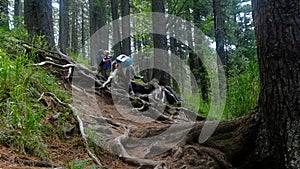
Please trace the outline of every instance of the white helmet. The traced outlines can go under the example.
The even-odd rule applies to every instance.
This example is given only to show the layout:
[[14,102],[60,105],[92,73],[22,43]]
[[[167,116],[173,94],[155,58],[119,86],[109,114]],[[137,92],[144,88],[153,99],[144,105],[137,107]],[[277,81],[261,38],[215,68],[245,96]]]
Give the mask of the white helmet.
[[127,58],[128,60],[128,56],[127,56],[123,54],[122,54],[120,55],[116,58],[116,60],[119,64],[120,63],[124,62]]
[[120,63],[123,67],[127,67],[131,65],[133,61],[132,58],[127,56],[123,54],[119,55],[116,59],[117,63]]

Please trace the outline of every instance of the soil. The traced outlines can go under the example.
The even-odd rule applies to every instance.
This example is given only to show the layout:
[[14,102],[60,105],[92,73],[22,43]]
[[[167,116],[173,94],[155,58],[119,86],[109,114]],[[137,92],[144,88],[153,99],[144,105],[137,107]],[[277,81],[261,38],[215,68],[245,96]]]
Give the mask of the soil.
[[[72,119],[67,121],[76,127],[65,137],[54,137],[42,140],[47,145],[49,156],[46,160],[46,162],[39,158],[26,154],[18,153],[17,148],[0,145],[0,169],[13,169],[26,168],[30,169],[53,168],[59,169],[70,168],[72,162],[78,162],[90,159],[89,163],[81,168],[89,168],[95,165],[88,151],[92,150],[98,157],[103,167],[113,169],[122,169],[171,168],[184,168],[195,169],[218,168],[231,169],[233,168],[229,160],[233,155],[227,157],[226,154],[218,149],[223,147],[230,155],[240,151],[248,155],[253,149],[245,151],[241,145],[240,138],[248,138],[254,135],[255,131],[250,130],[254,125],[241,125],[255,118],[247,118],[230,122],[226,122],[215,130],[221,134],[213,137],[206,143],[208,147],[198,144],[199,135],[204,123],[204,118],[200,117],[196,113],[177,108],[167,110],[165,106],[159,102],[149,106],[149,113],[136,111],[129,106],[120,102],[113,102],[110,96],[111,92],[106,92],[95,90],[94,82],[94,76],[90,76],[92,72],[77,65],[76,69],[81,69],[82,76],[77,76],[73,74],[73,79],[80,77],[77,82],[71,84],[77,87],[72,88],[66,77],[68,70],[61,66],[55,72],[51,65],[52,72],[62,81],[62,86],[72,93],[72,101],[71,105],[74,115],[70,115]],[[90,133],[85,133],[93,143],[89,144],[89,149],[85,148],[85,140],[79,130],[83,128],[89,129]],[[49,98],[43,98],[47,106],[55,110],[58,106],[53,104]],[[195,126],[186,139],[181,136],[191,129],[191,124]],[[43,122],[47,124],[52,124],[50,120],[52,115],[47,115]],[[47,167],[38,167],[33,164],[47,164]],[[105,148],[115,149],[115,152],[106,152]],[[147,139],[160,134],[160,137],[155,137],[155,141]],[[152,111],[151,106],[157,106],[156,111]],[[169,133],[167,135],[163,134],[167,129]],[[152,114],[159,118],[153,118]],[[191,123],[196,119],[197,123]],[[239,132],[241,131],[253,131],[251,132]],[[80,116],[80,120],[75,118]],[[103,147],[98,145],[103,143]],[[223,134],[227,132],[231,134]],[[69,107],[64,104],[59,104]],[[162,107],[166,109],[159,109]]]
[[[57,168],[62,167],[59,169],[66,168],[72,168],[72,163],[86,160],[90,160],[89,161],[84,168],[87,168],[95,165],[93,161],[89,156],[85,148],[84,141],[80,134],[78,126],[74,126],[77,127],[70,133],[62,138],[59,136],[52,136],[51,139],[47,138],[43,138],[42,142],[47,145],[47,153],[48,151],[47,159],[43,160],[30,154],[26,154],[19,152],[15,145],[13,146],[6,145],[0,144],[0,169],[40,169]],[[119,160],[117,156],[112,155],[109,153],[103,152],[100,158],[102,165],[111,168],[134,169],[120,160]],[[111,105],[107,104],[107,102],[100,97],[98,99],[100,104],[105,105],[105,116],[112,117],[118,114],[116,109]],[[53,125],[53,122],[50,117],[55,113],[55,110],[50,114],[46,115],[46,117],[42,120],[42,124]],[[44,100],[49,108],[56,109],[50,101],[48,101],[52,99],[44,98]],[[74,123],[75,118],[71,116],[71,121],[66,123]],[[92,112],[97,112],[96,108],[90,107]],[[41,167],[45,165],[45,167]]]
[[[82,144],[82,139],[78,136],[74,136],[66,140],[53,139],[45,141],[48,146],[49,155],[49,159],[47,162],[56,166],[69,167],[70,162],[78,160],[85,160],[89,158]],[[42,160],[29,154],[18,153],[17,149],[6,147],[2,145],[0,147],[0,168],[5,169],[35,169],[52,168],[50,167],[34,167],[33,164],[38,162],[42,162]],[[32,165],[27,164],[30,161]]]
[[[43,139],[43,143],[47,144],[47,151],[50,153],[45,161],[42,159],[29,154],[20,153],[13,145],[11,147],[0,144],[0,169],[42,169],[57,168],[61,169],[66,168],[73,168],[71,163],[78,162],[90,159],[88,163],[84,168],[95,166],[95,164],[88,154],[85,147],[83,138],[80,134],[78,126],[76,128],[72,133],[68,135],[63,138],[58,137],[51,137],[51,139],[47,138]],[[102,151],[101,155],[99,158],[103,166],[108,168],[117,169],[134,169],[138,167],[134,166],[130,166],[129,164],[123,162],[119,157],[108,152]],[[101,97],[97,96],[98,105],[101,105],[102,113],[103,117],[105,117],[121,122],[125,124],[129,124],[129,122],[121,118],[120,119],[121,115],[115,107],[111,102],[106,100],[106,97]],[[48,124],[52,124],[50,118],[53,115],[49,114],[44,118],[42,123]],[[95,112],[99,111],[99,107],[88,106],[89,112]],[[52,99],[46,99],[48,106],[53,108],[53,104],[48,102]],[[77,92],[72,93],[79,96],[77,97],[81,97],[83,93]],[[150,124],[143,124],[139,123],[141,128],[148,126]],[[83,103],[81,108],[86,109],[85,105],[90,103]],[[43,164],[48,165],[48,166],[42,168]],[[42,166],[37,166],[35,165],[42,165]]]

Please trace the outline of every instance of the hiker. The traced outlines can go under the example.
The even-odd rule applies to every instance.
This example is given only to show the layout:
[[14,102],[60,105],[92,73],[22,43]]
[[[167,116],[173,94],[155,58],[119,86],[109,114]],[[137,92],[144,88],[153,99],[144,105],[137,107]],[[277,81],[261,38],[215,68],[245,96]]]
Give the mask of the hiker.
[[109,51],[107,50],[104,51],[104,56],[99,65],[98,72],[99,74],[100,72],[102,76],[106,79],[109,77],[111,70],[111,66],[112,60],[110,56],[109,55]]
[[128,91],[130,95],[134,95],[134,93],[131,82],[134,78],[139,79],[143,79],[143,77],[141,76],[137,76],[135,72],[133,65],[132,67],[132,62],[133,62],[132,58],[127,56],[123,54],[122,54],[117,57],[115,62],[113,64],[113,73],[109,76],[107,81],[103,84],[101,88],[102,88],[106,87],[107,83],[108,85],[116,75],[119,75],[119,80],[123,81],[125,86],[128,84],[129,90],[130,91]]

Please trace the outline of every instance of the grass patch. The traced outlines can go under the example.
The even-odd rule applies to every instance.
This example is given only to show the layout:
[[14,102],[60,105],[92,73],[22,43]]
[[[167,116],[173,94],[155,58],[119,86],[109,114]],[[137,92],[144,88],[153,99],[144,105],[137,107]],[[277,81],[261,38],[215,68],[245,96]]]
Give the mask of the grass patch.
[[[260,90],[259,81],[259,77],[258,64],[255,62],[250,62],[245,64],[243,68],[244,71],[234,76],[227,78],[227,83],[226,102],[224,110],[221,119],[230,119],[239,117],[248,114],[255,108],[257,103]],[[215,117],[218,119],[222,110],[218,109],[218,107],[211,105],[211,94],[209,97],[209,101],[205,102],[201,97],[201,93],[199,93],[199,101],[193,96],[183,96],[187,99],[185,106],[205,116],[208,116],[209,112],[211,117]],[[211,110],[212,106],[215,110]],[[199,107],[199,110],[196,108]]]
[[[0,30],[1,47],[0,48],[0,118],[1,122],[0,127],[0,143],[7,146],[16,148],[19,152],[32,154],[42,158],[48,158],[47,145],[41,141],[43,136],[51,135],[50,127],[42,124],[42,120],[51,110],[41,102],[40,98],[43,93],[53,93],[63,101],[68,102],[70,101],[70,97],[67,93],[60,89],[60,85],[54,77],[44,70],[33,66],[33,61],[36,56],[32,53],[28,53],[22,48],[13,43],[12,37],[18,36],[11,32],[4,32]],[[70,111],[66,109],[62,109],[62,114],[66,114]],[[12,46],[16,47],[13,50]]]
[[88,159],[80,160],[75,160],[70,162],[69,165],[71,169],[84,169],[82,168],[91,169],[102,169],[98,167],[97,167],[94,165],[89,165],[88,163],[92,161],[92,159],[90,158],[86,158]]
[[258,64],[255,62],[250,62],[245,65],[245,68],[243,72],[238,75],[235,76],[227,79],[228,81],[228,86],[226,104],[225,109],[224,118],[229,119],[242,116],[243,115],[248,114],[255,108],[258,101],[258,98],[260,90],[259,79],[259,75]]

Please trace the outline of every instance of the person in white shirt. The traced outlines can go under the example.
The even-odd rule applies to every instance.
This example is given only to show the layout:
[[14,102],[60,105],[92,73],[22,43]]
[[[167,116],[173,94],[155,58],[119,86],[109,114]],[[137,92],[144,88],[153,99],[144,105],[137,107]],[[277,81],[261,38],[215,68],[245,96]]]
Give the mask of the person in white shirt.
[[128,84],[129,88],[129,93],[130,95],[134,95],[134,93],[131,82],[134,78],[143,79],[143,77],[141,76],[137,76],[134,68],[132,65],[133,61],[132,58],[123,54],[121,54],[116,58],[116,62],[114,62],[112,66],[113,68],[113,72],[108,78],[106,82],[104,83],[103,84],[101,88],[105,88],[115,77],[117,75],[118,75],[120,79],[118,79],[123,81],[125,85]]

